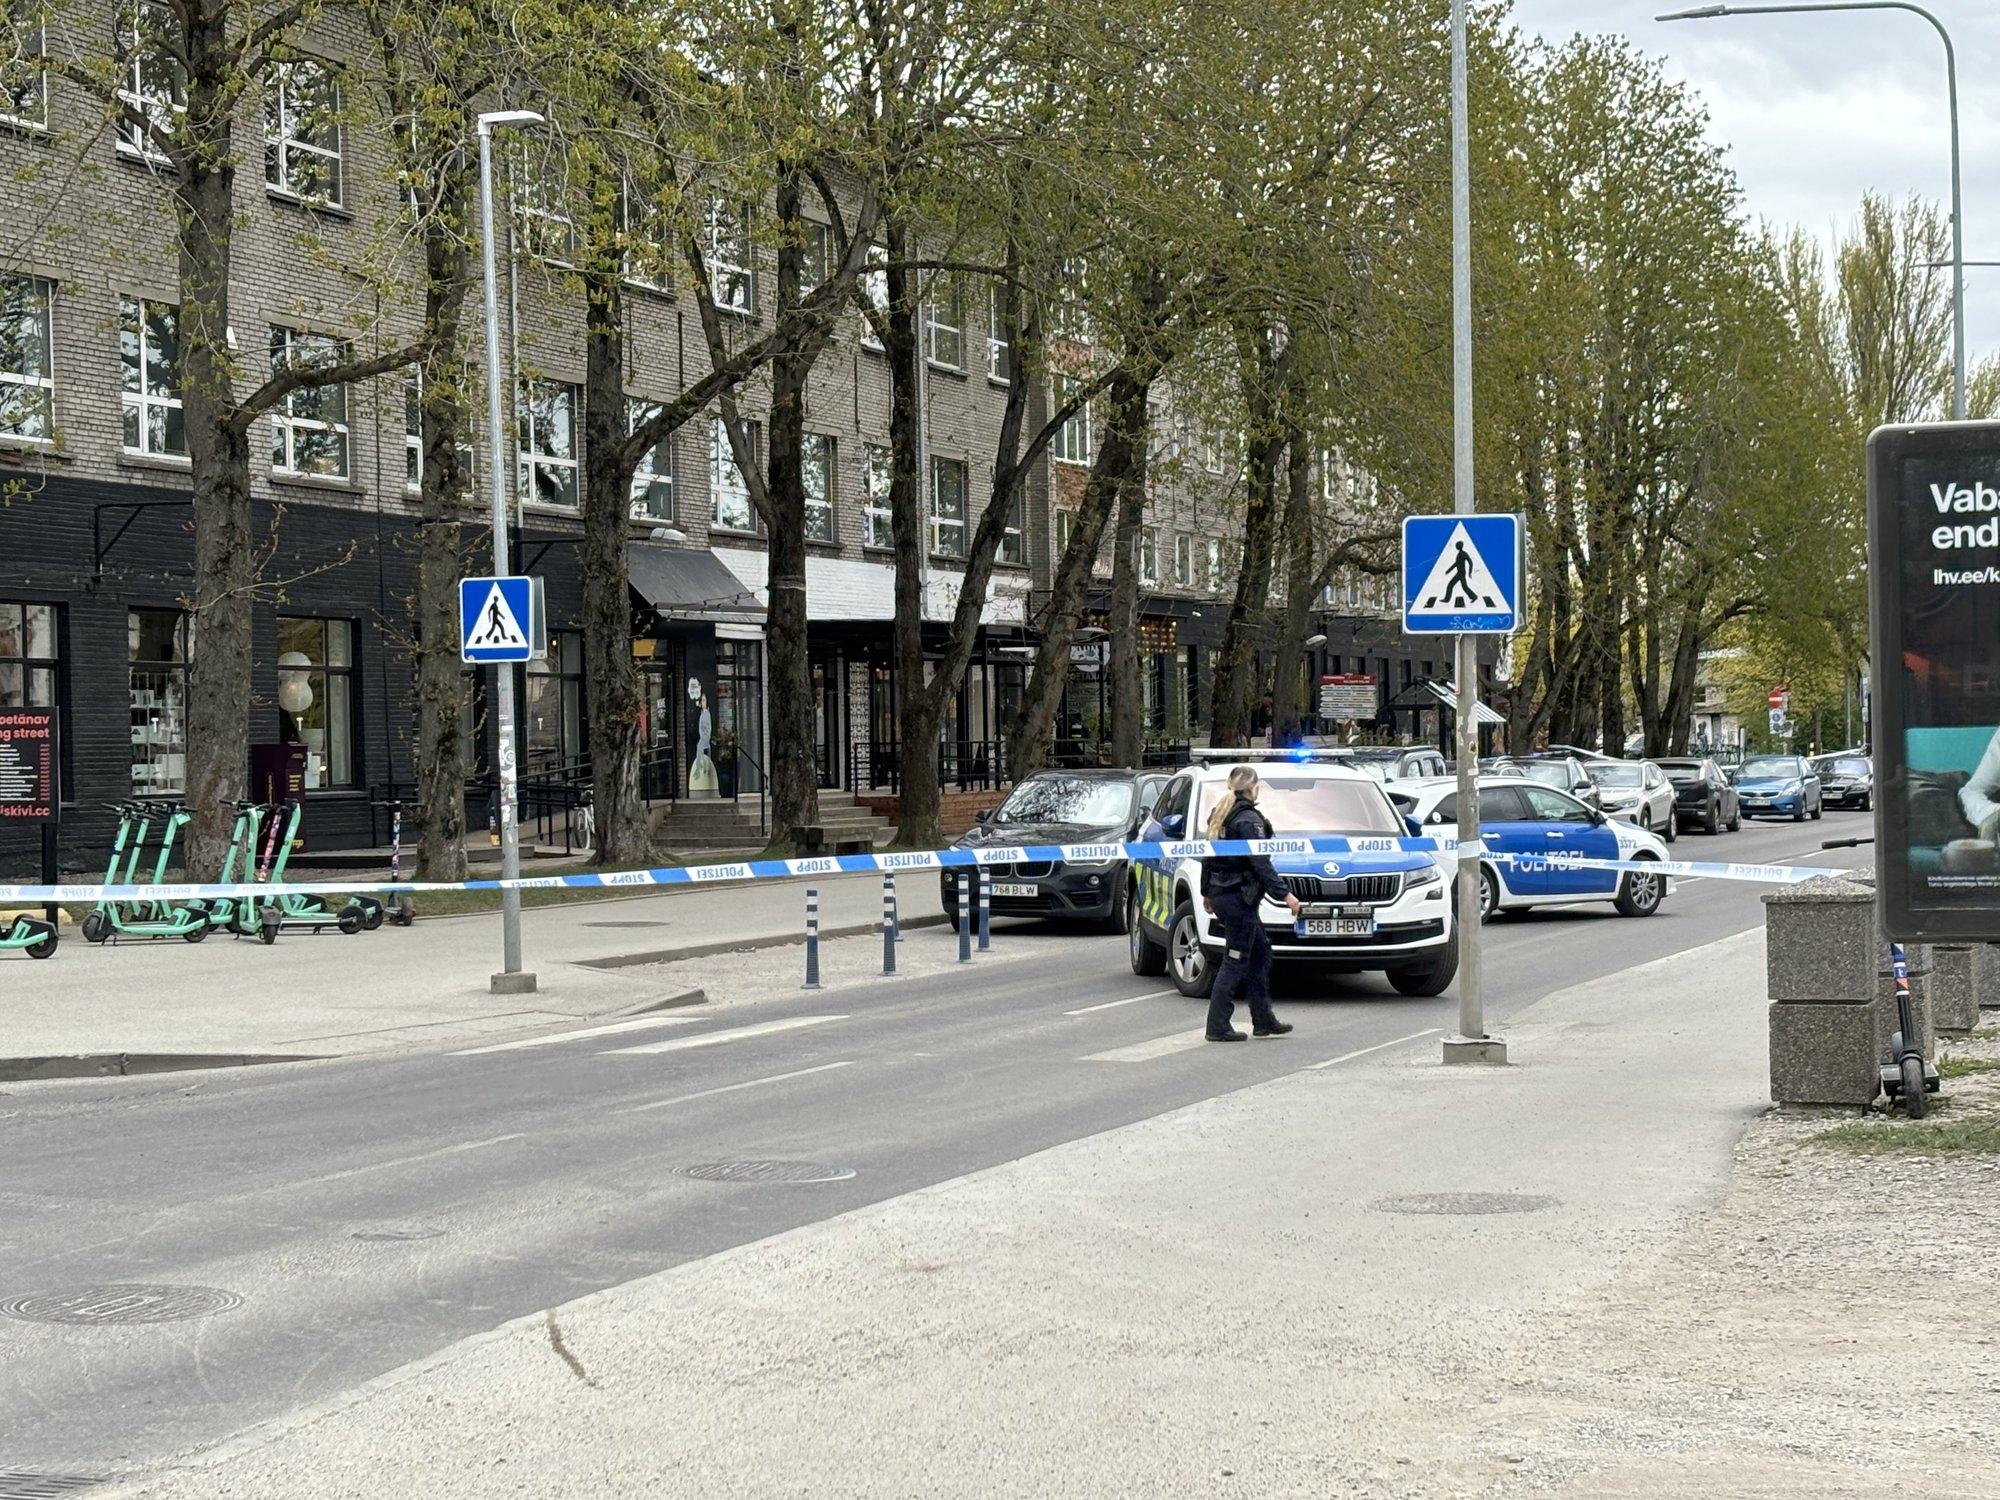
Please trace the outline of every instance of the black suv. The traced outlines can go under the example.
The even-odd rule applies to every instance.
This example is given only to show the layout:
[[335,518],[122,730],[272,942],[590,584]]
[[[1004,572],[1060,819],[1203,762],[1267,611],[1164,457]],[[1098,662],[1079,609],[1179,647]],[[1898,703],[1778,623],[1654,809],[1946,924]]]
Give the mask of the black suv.
[[1676,817],[1681,828],[1697,827],[1708,834],[1715,834],[1725,827],[1733,832],[1741,829],[1741,813],[1736,789],[1713,759],[1691,756],[1658,758],[1655,763],[1666,773],[1676,792]]
[[[1104,768],[1048,769],[1021,780],[996,810],[980,814],[977,825],[955,841],[952,848],[1124,842],[1132,840],[1169,776],[1167,772]],[[1084,863],[1043,860],[940,871],[940,896],[954,928],[957,923],[959,881],[962,874],[975,898],[981,876],[990,881],[990,908],[993,915],[1034,916],[1087,921],[1107,931],[1123,931],[1126,860],[1121,857]]]

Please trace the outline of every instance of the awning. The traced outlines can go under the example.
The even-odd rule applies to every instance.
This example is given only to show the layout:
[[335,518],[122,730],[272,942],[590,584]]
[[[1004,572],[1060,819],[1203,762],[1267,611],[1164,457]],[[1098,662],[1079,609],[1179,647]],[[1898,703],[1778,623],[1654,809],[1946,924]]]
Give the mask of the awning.
[[[1430,706],[1420,700],[1429,697],[1455,714],[1458,710],[1458,701],[1454,690],[1449,685],[1428,679],[1421,679],[1402,689],[1390,702],[1390,708],[1413,708]],[[1506,719],[1481,701],[1476,707],[1475,721],[1480,725],[1505,725]]]
[[665,619],[739,623],[761,623],[765,615],[764,605],[713,552],[635,543],[630,549],[630,585],[648,607]]
[[[890,622],[895,617],[895,575],[893,566],[885,562],[813,555],[806,558],[807,608],[812,623]],[[1027,580],[1010,572],[993,574],[982,613],[983,625],[1023,625],[1027,617]],[[924,617],[927,622],[947,623],[954,617],[961,580],[959,572],[933,565],[925,580]],[[766,595],[769,556],[749,549],[727,549],[715,554],[761,601]]]

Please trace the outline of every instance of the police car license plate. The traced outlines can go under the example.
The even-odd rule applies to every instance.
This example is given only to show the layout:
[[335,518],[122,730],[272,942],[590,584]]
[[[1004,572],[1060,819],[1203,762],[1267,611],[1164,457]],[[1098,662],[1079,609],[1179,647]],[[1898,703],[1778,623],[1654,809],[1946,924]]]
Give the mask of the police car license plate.
[[1296,935],[1303,937],[1329,937],[1372,936],[1376,929],[1375,919],[1371,916],[1351,918],[1302,918],[1295,923]]
[[1037,885],[1030,883],[1009,883],[995,882],[992,886],[991,895],[1000,898],[1032,898],[1038,896],[1039,890]]

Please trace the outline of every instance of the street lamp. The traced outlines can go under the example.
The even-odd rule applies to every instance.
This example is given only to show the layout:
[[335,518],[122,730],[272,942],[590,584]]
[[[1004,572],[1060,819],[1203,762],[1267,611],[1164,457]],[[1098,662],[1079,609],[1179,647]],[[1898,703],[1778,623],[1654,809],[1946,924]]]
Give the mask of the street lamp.
[[1840,11],[1901,10],[1920,16],[1936,30],[1945,48],[1950,120],[1954,359],[1953,420],[1966,419],[1966,351],[1964,309],[1964,270],[1959,115],[1955,52],[1951,37],[1942,22],[1928,10],[1907,0],[1821,0],[1817,3],[1754,5],[1708,5],[1658,16],[1658,21],[1703,20],[1730,16]]
[[[507,576],[509,569],[500,333],[493,208],[492,135],[497,128],[542,123],[543,115],[526,109],[483,112],[476,118],[479,149],[489,439],[494,575]],[[514,678],[511,664],[496,666],[499,803],[503,881],[518,880],[520,872],[517,814]],[[491,977],[493,993],[530,993],[536,989],[536,978],[522,968],[519,888],[503,884],[501,897],[503,928],[503,971]]]

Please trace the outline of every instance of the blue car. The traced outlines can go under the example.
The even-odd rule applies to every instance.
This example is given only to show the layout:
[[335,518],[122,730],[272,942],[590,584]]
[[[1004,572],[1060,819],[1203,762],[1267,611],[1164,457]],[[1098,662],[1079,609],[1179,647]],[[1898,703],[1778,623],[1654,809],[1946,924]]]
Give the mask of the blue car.
[[1793,755],[1766,755],[1749,758],[1730,774],[1738,794],[1741,815],[1746,818],[1758,816],[1790,816],[1795,822],[1822,817],[1823,793],[1820,779],[1804,757]]

